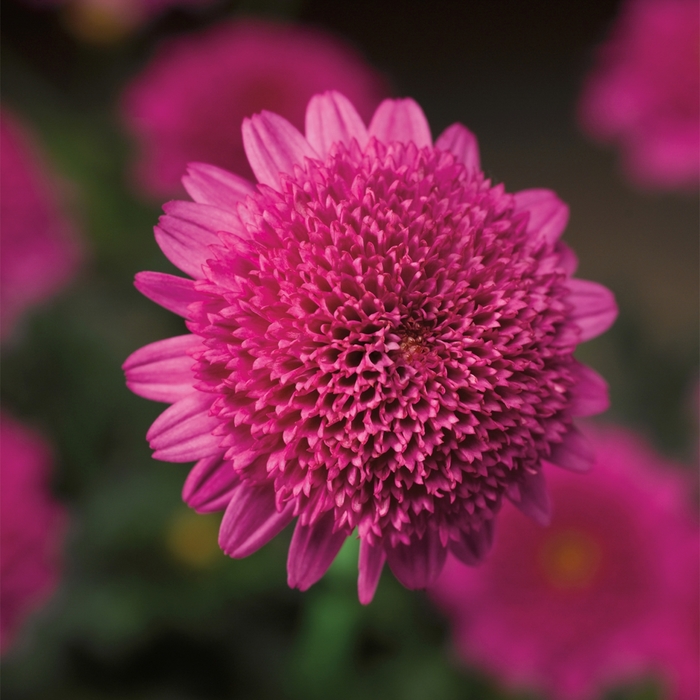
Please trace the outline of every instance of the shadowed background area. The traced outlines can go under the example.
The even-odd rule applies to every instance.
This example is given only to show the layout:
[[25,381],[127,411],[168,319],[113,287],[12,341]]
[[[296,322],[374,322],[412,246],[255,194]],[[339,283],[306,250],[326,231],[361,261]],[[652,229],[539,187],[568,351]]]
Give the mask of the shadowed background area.
[[[356,600],[356,545],[348,541],[326,577],[305,594],[287,589],[285,575],[288,531],[246,560],[228,560],[215,544],[219,515],[197,516],[179,498],[187,466],[154,462],[143,435],[163,407],[133,396],[125,387],[120,363],[139,346],[183,332],[182,321],[138,295],[131,281],[138,270],[172,271],[151,235],[164,198],[145,197],[130,175],[137,148],[118,113],[124,86],[141,72],[163,40],[199,30],[235,15],[296,22],[332,33],[357,50],[382,75],[392,95],[413,97],[424,109],[435,136],[455,120],[465,124],[478,136],[484,172],[511,192],[530,187],[552,188],[572,209],[565,240],[579,254],[579,276],[603,283],[615,292],[621,313],[612,331],[580,348],[577,355],[608,379],[613,408],[600,419],[636,429],[661,452],[690,468],[697,459],[698,316],[698,194],[638,190],[624,180],[615,148],[587,141],[576,123],[576,103],[595,51],[619,9],[619,2],[475,1],[332,2],[267,0],[173,8],[128,31],[97,30],[73,4],[63,6],[5,0],[2,25],[3,103],[30,125],[61,181],[64,203],[82,231],[85,251],[81,273],[65,292],[29,313],[3,348],[2,405],[20,419],[39,428],[55,447],[54,491],[71,513],[61,583],[46,607],[29,621],[3,659],[3,691],[7,700],[37,698],[360,698],[514,698],[478,669],[463,670],[450,650],[447,624],[423,594],[406,591],[385,571],[373,605],[363,608]],[[656,685],[646,679],[615,691],[620,698],[660,698]]]

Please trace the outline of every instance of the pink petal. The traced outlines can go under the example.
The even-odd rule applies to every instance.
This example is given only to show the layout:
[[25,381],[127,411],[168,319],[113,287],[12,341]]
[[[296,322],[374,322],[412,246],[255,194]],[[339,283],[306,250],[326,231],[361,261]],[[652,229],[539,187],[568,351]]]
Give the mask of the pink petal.
[[463,164],[467,169],[475,172],[481,170],[478,143],[474,134],[461,124],[455,123],[446,129],[438,138],[435,143],[435,148],[450,152],[456,157],[457,161]]
[[581,330],[580,343],[589,340],[599,335],[610,328],[617,316],[618,310],[613,293],[605,287],[592,281],[577,279],[570,279],[566,282],[571,294],[566,298],[574,307],[570,317]]
[[292,174],[295,165],[304,166],[304,158],[319,158],[318,154],[300,132],[284,118],[270,112],[264,111],[248,119],[244,119],[242,127],[243,144],[251,169],[260,183],[279,190],[280,180],[280,173]]
[[323,576],[339,551],[347,537],[346,530],[340,530],[333,532],[335,521],[333,511],[329,511],[312,525],[304,525],[298,521],[293,534],[289,550],[287,563],[288,583],[289,587],[306,590]]
[[569,207],[557,197],[554,192],[544,189],[528,189],[514,194],[515,206],[514,213],[519,213],[527,211],[530,215],[527,231],[554,244],[564,231],[569,220]]
[[234,216],[229,213],[225,216],[217,215],[224,212],[218,208],[189,202],[171,202],[164,206],[167,215],[160,217],[159,224],[154,230],[156,239],[163,252],[170,261],[185,273],[196,279],[203,278],[202,265],[213,256],[209,247],[221,243],[215,231],[225,229],[224,222],[230,226]]
[[520,481],[510,484],[507,491],[507,496],[516,507],[539,524],[545,526],[549,525],[551,520],[551,503],[543,470],[533,473],[525,472]]
[[219,439],[211,433],[221,422],[214,416],[210,416],[209,412],[214,396],[197,391],[189,396],[178,401],[163,412],[152,425],[147,435],[151,448],[155,450],[153,457],[162,461],[185,462],[202,459],[220,452]]
[[307,107],[305,123],[306,138],[311,146],[324,158],[328,155],[333,144],[339,142],[349,145],[354,138],[363,149],[369,138],[367,130],[361,118],[349,100],[339,93],[334,91],[330,91],[323,94],[312,97]]
[[245,200],[246,196],[253,194],[255,190],[254,185],[244,178],[212,165],[201,163],[189,163],[187,167],[187,174],[181,179],[185,189],[195,202],[211,205],[224,209],[235,211],[237,204]]
[[186,352],[202,343],[198,337],[189,334],[170,338],[147,345],[132,353],[123,364],[127,385],[135,394],[151,400],[173,403],[194,392],[194,376],[192,369],[194,361]]
[[453,555],[464,563],[470,566],[474,566],[480,563],[486,556],[489,552],[493,544],[494,526],[494,519],[483,521],[479,530],[472,530],[467,533],[463,533],[461,540],[451,542],[449,548]]
[[201,300],[202,296],[196,291],[192,280],[163,273],[146,271],[137,273],[135,279],[135,287],[146,297],[165,308],[183,317],[188,318],[188,307],[191,303]]
[[293,503],[288,504],[282,512],[278,511],[275,504],[275,492],[272,485],[255,486],[242,482],[235,488],[223,518],[219,533],[219,545],[226,554],[235,558],[242,558],[252,554],[282,531],[293,520]]
[[586,472],[590,469],[595,459],[595,455],[589,442],[576,428],[572,426],[562,442],[553,447],[552,451],[547,460],[555,465],[572,471],[581,473]]
[[556,249],[560,256],[560,264],[563,269],[569,276],[573,275],[578,267],[578,259],[574,251],[567,245],[561,241],[558,241]]
[[574,366],[574,371],[578,381],[571,391],[570,414],[576,416],[589,416],[598,414],[607,410],[610,405],[608,383],[596,372],[592,368],[577,362]]
[[387,561],[394,575],[403,586],[410,589],[423,589],[433,584],[441,572],[446,558],[447,550],[440,541],[437,530],[428,529],[421,539],[416,539],[410,544],[400,544],[393,547],[386,546]]
[[407,143],[412,142],[419,148],[432,146],[432,139],[428,122],[421,108],[414,100],[408,98],[396,100],[387,99],[380,104],[375,112],[368,129],[369,135],[386,144],[393,142]]
[[183,487],[182,496],[185,503],[199,513],[209,513],[225,509],[232,497],[234,489],[240,482],[240,478],[234,469],[232,463],[224,459],[223,453],[199,460],[189,474]]
[[368,544],[365,540],[361,540],[359,558],[358,592],[360,603],[364,605],[371,603],[377,588],[386,558],[385,552],[382,546],[372,545]]

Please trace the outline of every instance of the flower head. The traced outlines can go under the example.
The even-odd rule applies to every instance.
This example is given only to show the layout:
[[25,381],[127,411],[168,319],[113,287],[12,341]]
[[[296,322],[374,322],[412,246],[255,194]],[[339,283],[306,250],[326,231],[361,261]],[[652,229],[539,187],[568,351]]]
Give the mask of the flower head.
[[0,216],[2,223],[0,230],[0,244],[3,252],[0,258],[0,295],[2,306],[0,337],[5,338],[15,325],[18,318],[27,308],[48,298],[67,282],[75,272],[80,256],[72,225],[59,208],[55,182],[36,152],[31,139],[24,127],[4,108],[0,114],[0,148],[2,155],[0,162]]
[[6,650],[25,618],[39,606],[56,585],[60,562],[60,546],[64,530],[65,512],[49,493],[48,482],[51,459],[50,451],[41,437],[3,412],[0,416],[0,444],[1,448],[0,473],[1,484],[0,495],[0,650]]
[[559,239],[568,219],[568,208],[549,190],[529,190],[510,195],[482,175],[475,137],[462,125],[452,125],[433,143],[425,116],[413,100],[385,100],[366,127],[349,101],[334,91],[313,97],[306,112],[306,137],[280,116],[266,112],[243,122],[243,143],[258,185],[209,165],[193,164],[183,182],[194,202],[169,202],[155,235],[166,256],[193,280],[149,272],[137,275],[137,287],[148,297],[185,317],[190,334],[141,348],[125,362],[128,385],[141,396],[173,403],[155,422],[148,435],[155,457],[168,461],[199,460],[185,485],[184,500],[201,512],[225,508],[219,543],[230,556],[247,556],[297,517],[288,560],[289,585],[305,589],[322,576],[347,536],[357,527],[360,539],[360,600],[370,601],[385,560],[403,585],[422,589],[439,573],[448,550],[472,564],[489,549],[493,520],[505,494],[540,521],[549,517],[541,461],[584,470],[592,458],[572,419],[607,407],[606,382],[572,358],[575,346],[608,328],[617,311],[611,293],[600,285],[570,278],[576,264],[573,254]]
[[314,94],[331,89],[342,91],[353,102],[363,118],[369,118],[379,102],[388,93],[384,82],[354,49],[317,30],[255,20],[238,20],[221,24],[198,34],[172,39],[164,43],[144,72],[127,87],[123,100],[124,121],[136,139],[140,153],[136,166],[136,179],[147,192],[158,197],[182,194],[180,180],[187,164],[193,161],[206,162],[252,178],[238,127],[244,118],[265,109],[280,114],[298,128],[303,128],[306,104]]
[[665,698],[697,698],[699,660],[697,602],[699,545],[696,516],[692,514],[688,498],[689,484],[676,466],[667,463],[637,437],[618,429],[595,436],[596,464],[585,480],[556,470],[549,474],[554,513],[550,528],[540,528],[507,506],[500,514],[494,547],[488,562],[478,569],[467,569],[451,558],[447,563],[431,594],[451,618],[455,643],[464,661],[494,673],[506,683],[563,700],[601,697],[604,691],[621,683],[656,675],[666,686]]
[[624,169],[630,180],[643,186],[666,188],[696,188],[700,180],[700,11],[696,0],[627,0],[607,42],[600,48],[597,66],[587,80],[579,106],[580,121],[589,135],[603,142],[618,142],[622,148]]

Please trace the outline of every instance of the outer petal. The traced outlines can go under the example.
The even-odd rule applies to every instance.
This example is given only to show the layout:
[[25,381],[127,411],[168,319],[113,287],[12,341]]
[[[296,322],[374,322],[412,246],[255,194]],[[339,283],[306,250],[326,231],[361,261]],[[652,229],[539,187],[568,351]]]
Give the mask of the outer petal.
[[607,382],[596,372],[592,368],[577,362],[573,368],[578,379],[577,384],[572,388],[570,410],[571,414],[575,416],[589,416],[598,414],[607,410],[609,406],[609,391]]
[[175,200],[163,204],[165,215],[160,218],[159,222],[162,227],[173,218],[203,229],[213,235],[214,244],[219,244],[218,232],[223,231],[245,234],[246,230],[237,212],[216,206],[194,202]]
[[288,585],[293,588],[298,588],[303,591],[307,589],[323,576],[339,551],[347,537],[345,530],[332,531],[335,521],[333,512],[329,511],[312,525],[302,525],[300,521],[296,525],[289,549],[287,565],[288,577]]
[[428,122],[421,108],[414,100],[408,98],[397,100],[385,99],[377,108],[369,126],[369,135],[375,137],[383,143],[390,143],[396,141],[406,143],[412,142],[419,148],[432,146],[432,139]]
[[166,339],[150,344],[132,353],[123,364],[127,385],[135,394],[151,400],[173,403],[193,393],[194,376],[192,371],[193,359],[187,354],[188,350],[199,345],[201,341],[198,337],[189,334]]
[[289,504],[282,512],[278,512],[275,505],[275,493],[272,485],[253,486],[241,481],[235,488],[222,520],[219,535],[219,545],[226,554],[235,558],[243,558],[253,553],[277,535],[293,518],[293,504]]
[[187,167],[187,174],[183,177],[182,182],[187,192],[195,202],[211,205],[232,211],[236,211],[237,204],[245,200],[246,196],[253,194],[255,190],[254,185],[244,178],[212,165],[201,163],[189,163]]
[[235,488],[240,482],[240,478],[230,461],[225,460],[223,453],[199,460],[189,474],[183,487],[182,496],[186,504],[200,513],[208,513],[225,509],[232,497]]
[[369,545],[366,540],[361,540],[359,556],[358,595],[361,604],[366,605],[372,601],[378,585],[386,558],[385,552],[382,546]]
[[306,137],[310,145],[324,158],[329,154],[332,144],[339,142],[349,145],[353,138],[357,141],[360,147],[364,148],[369,138],[367,130],[361,118],[350,101],[341,94],[334,91],[330,91],[323,94],[312,97],[306,110],[305,127]]
[[570,290],[568,300],[574,307],[570,317],[580,329],[581,333],[580,342],[586,341],[598,336],[609,328],[617,317],[618,311],[613,293],[605,287],[592,281],[577,279],[570,279],[566,282]]
[[595,456],[591,446],[589,442],[573,425],[562,442],[554,446],[550,455],[547,461],[566,469],[576,472],[585,472],[589,470],[594,462]]
[[220,244],[217,231],[245,231],[237,213],[194,202],[174,201],[164,205],[165,215],[160,218],[158,226],[154,229],[157,242],[168,259],[180,269],[195,279],[203,278],[202,265],[213,256],[209,246]]
[[574,251],[567,245],[561,241],[558,241],[556,249],[560,256],[560,264],[563,269],[569,276],[573,275],[578,267],[578,259]]
[[539,524],[545,526],[550,524],[551,518],[551,501],[546,486],[545,478],[542,469],[534,474],[526,472],[521,480],[508,486],[507,496],[516,507]]
[[135,286],[146,297],[165,308],[183,317],[188,318],[188,307],[191,303],[202,300],[202,294],[196,291],[192,280],[163,273],[146,271],[137,273],[135,277]]
[[438,532],[428,529],[421,539],[417,539],[408,545],[400,544],[394,547],[386,547],[388,565],[396,577],[403,586],[410,589],[423,589],[433,584],[441,572],[446,558],[447,548],[441,544]]
[[474,566],[480,563],[486,556],[492,547],[494,532],[494,519],[483,521],[479,530],[473,530],[467,533],[464,533],[460,541],[452,541],[449,546],[450,550],[454,556],[464,563],[470,566]]
[[529,212],[530,218],[527,227],[527,231],[551,243],[555,243],[564,231],[569,220],[569,207],[557,197],[554,192],[544,189],[528,189],[514,194],[515,206],[514,213]]
[[438,138],[435,143],[435,148],[450,152],[456,157],[457,161],[463,164],[467,169],[475,172],[481,170],[479,149],[477,140],[474,134],[461,124],[455,123],[446,129]]
[[244,149],[253,172],[260,183],[279,190],[280,180],[280,173],[292,174],[295,165],[303,166],[305,158],[319,158],[318,154],[300,132],[284,118],[271,112],[264,111],[243,121],[242,132]]
[[219,439],[211,433],[221,423],[216,417],[208,415],[214,396],[196,391],[194,393],[172,405],[156,419],[147,434],[151,448],[155,450],[153,457],[160,460],[174,462],[185,462],[202,459],[220,452]]

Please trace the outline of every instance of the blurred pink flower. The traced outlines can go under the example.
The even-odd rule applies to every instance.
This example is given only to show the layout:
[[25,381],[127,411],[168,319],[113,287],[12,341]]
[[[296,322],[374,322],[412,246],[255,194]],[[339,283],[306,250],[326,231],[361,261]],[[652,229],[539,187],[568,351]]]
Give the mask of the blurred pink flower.
[[541,528],[507,506],[500,515],[493,551],[488,562],[478,569],[469,569],[450,559],[431,594],[451,619],[455,644],[464,661],[496,675],[509,686],[545,693],[550,697],[566,700],[601,697],[603,692],[619,683],[655,675],[664,680],[668,698],[698,699],[698,572],[699,542],[696,517],[690,505],[691,483],[678,467],[665,461],[635,436],[618,429],[610,429],[593,440],[598,460],[585,480],[555,470],[549,474],[554,514],[550,528]]
[[49,483],[52,460],[49,448],[41,437],[9,416],[3,411],[0,415],[0,651],[6,651],[26,617],[39,607],[51,593],[57,583],[61,561],[61,547],[65,529],[65,511],[51,496]]
[[0,337],[4,339],[16,324],[18,317],[30,307],[47,299],[65,285],[75,273],[80,255],[72,224],[60,209],[57,184],[36,149],[33,141],[23,126],[3,107],[0,117],[0,216],[2,223],[0,230],[0,296],[1,300]]
[[355,527],[360,536],[359,593],[362,603],[371,600],[385,561],[403,585],[423,589],[439,574],[448,550],[472,564],[488,551],[493,520],[505,495],[540,522],[549,517],[542,467],[543,460],[581,472],[593,458],[572,420],[604,411],[608,404],[606,381],[573,358],[575,346],[606,331],[618,312],[611,292],[598,284],[574,278],[577,258],[560,239],[568,221],[568,207],[550,190],[525,190],[512,195],[483,176],[475,135],[457,123],[433,141],[425,115],[412,99],[383,101],[367,127],[350,102],[336,91],[314,96],[307,107],[305,136],[283,118],[267,111],[243,121],[243,145],[258,184],[210,165],[192,164],[182,183],[194,201],[168,202],[154,234],[165,255],[189,277],[146,272],[137,275],[136,286],[148,297],[185,318],[190,334],[156,342],[135,352],[124,364],[129,388],[146,398],[173,404],[153,424],[147,436],[157,459],[175,462],[198,460],[185,485],[184,499],[201,513],[226,508],[219,541],[226,554],[240,558],[255,551],[298,517],[288,557],[288,582],[304,591],[322,576]]
[[618,142],[622,150],[624,169],[630,180],[642,186],[664,188],[696,188],[700,178],[700,3],[696,0],[628,0],[622,6],[621,13],[606,43],[600,46],[596,68],[587,79],[579,104],[579,120],[590,136],[603,142]]
[[143,73],[127,88],[123,100],[124,120],[137,141],[139,153],[136,171],[137,181],[149,194],[160,197],[183,194],[180,181],[188,162],[199,161],[222,167],[246,177],[252,177],[241,139],[240,124],[244,118],[265,109],[281,114],[298,128],[303,128],[305,107],[312,95],[330,89],[337,89],[347,95],[364,119],[368,119],[379,102],[388,93],[384,81],[354,49],[334,37],[312,29],[252,20],[239,20],[219,25],[199,34],[172,39],[163,44]]

